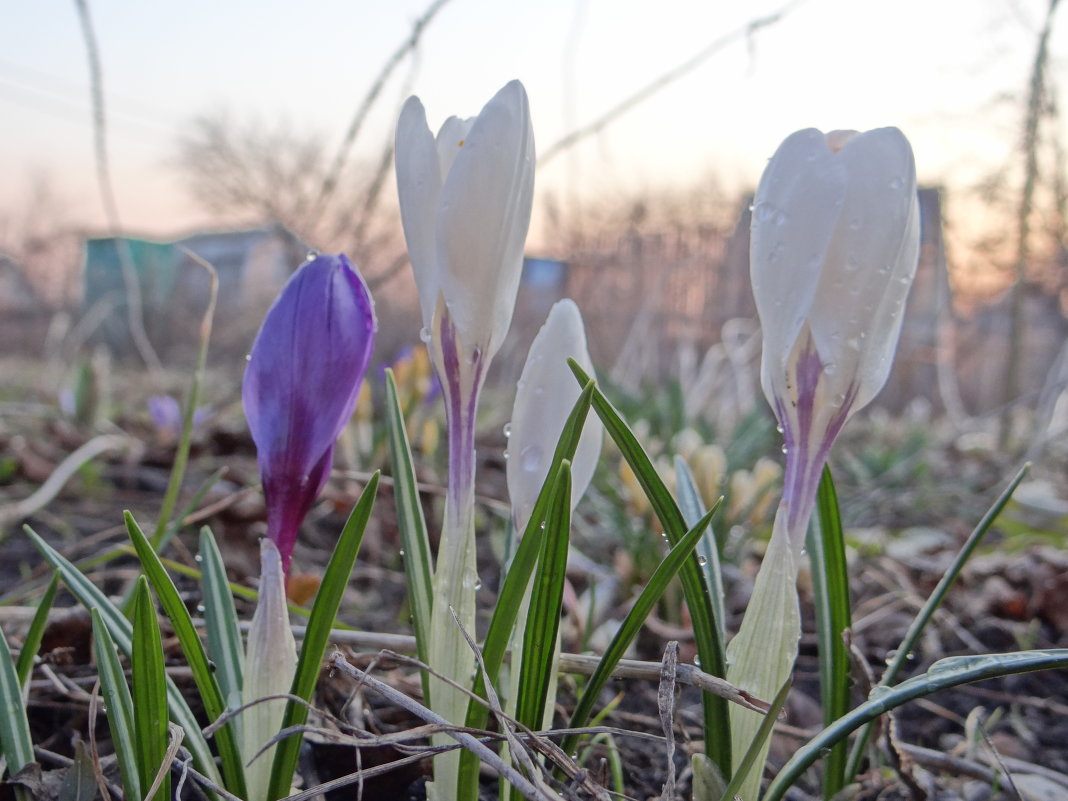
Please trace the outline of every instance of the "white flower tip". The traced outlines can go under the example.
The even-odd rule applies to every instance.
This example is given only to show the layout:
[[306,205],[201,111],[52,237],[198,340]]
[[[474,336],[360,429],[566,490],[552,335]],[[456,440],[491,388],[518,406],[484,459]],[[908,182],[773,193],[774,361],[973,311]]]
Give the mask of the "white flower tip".
[[[512,417],[508,447],[507,481],[517,528],[523,529],[547,475],[552,457],[564,425],[581,390],[567,362],[571,357],[592,377],[594,373],[588,351],[581,311],[572,299],[564,299],[554,304],[544,324],[533,341],[519,381]],[[591,481],[601,449],[603,430],[598,420],[591,414],[587,420],[572,463],[572,508],[578,502]]]

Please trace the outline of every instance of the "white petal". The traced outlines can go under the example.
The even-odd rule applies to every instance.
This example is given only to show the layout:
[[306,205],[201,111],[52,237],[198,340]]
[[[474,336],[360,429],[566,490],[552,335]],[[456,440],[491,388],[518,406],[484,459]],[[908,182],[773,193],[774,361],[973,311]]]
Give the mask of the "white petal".
[[475,120],[447,176],[442,190],[437,232],[438,249],[443,259],[441,285],[450,314],[465,344],[483,348],[484,358],[490,358],[502,342],[510,323],[522,266],[523,248],[529,224],[533,196],[534,144],[527,97],[521,84],[513,80],[492,98]]
[[402,223],[419,295],[424,327],[430,327],[435,304],[440,287],[440,279],[435,248],[435,226],[442,180],[436,143],[428,127],[424,108],[419,99],[413,96],[406,101],[401,112],[396,129],[395,158],[399,203]]
[[462,119],[455,117],[449,117],[443,124],[436,137],[437,150],[441,180],[444,182],[463,146],[475,121],[475,118]]
[[784,141],[770,161],[762,177],[754,200],[750,256],[752,286],[763,333],[762,386],[771,404],[777,391],[782,394],[786,359],[809,313],[820,279],[820,272],[838,220],[846,190],[847,174],[842,162],[829,147],[825,136],[815,128],[795,132]]
[[[266,538],[261,541],[261,578],[257,605],[248,635],[243,691],[243,703],[248,704],[261,698],[288,693],[291,688],[297,661],[296,647],[289,623],[282,566],[279,551],[272,541]],[[246,762],[280,731],[286,700],[276,700],[253,705],[242,712],[243,757]],[[269,782],[274,746],[259,757],[245,770],[250,798],[265,798]]]
[[[564,425],[582,389],[565,361],[571,357],[593,378],[593,373],[581,314],[577,305],[569,298],[554,304],[545,323],[533,341],[518,384],[508,444],[507,481],[517,529],[522,533],[549,469],[551,460]],[[587,420],[572,463],[572,509],[576,505],[591,481],[601,450],[603,428],[592,412]]]
[[865,132],[850,139],[837,155],[845,166],[849,177],[843,209],[832,240],[809,318],[814,341],[824,364],[834,366],[829,370],[843,386],[858,380],[860,389],[853,410],[861,408],[880,390],[888,375],[902,319],[904,299],[915,271],[918,248],[918,218],[914,161],[909,143],[898,129],[887,128]]

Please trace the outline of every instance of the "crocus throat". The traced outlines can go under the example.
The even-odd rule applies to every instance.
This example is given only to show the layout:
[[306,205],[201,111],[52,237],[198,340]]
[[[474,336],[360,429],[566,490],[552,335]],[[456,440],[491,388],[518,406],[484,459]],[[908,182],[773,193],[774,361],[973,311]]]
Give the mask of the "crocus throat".
[[849,416],[857,391],[856,381],[850,383],[840,404],[832,405],[827,402],[829,392],[826,386],[829,378],[826,368],[817,351],[810,333],[806,330],[787,367],[787,386],[789,398],[775,397],[775,413],[783,429],[786,460],[784,480],[783,503],[787,508],[787,526],[795,551],[799,551],[802,546],[823,470],[834,442]]
[[456,334],[456,328],[446,310],[439,315],[439,327],[442,373],[440,377],[446,406],[449,468],[449,496],[455,510],[468,492],[473,492],[475,476],[475,418],[484,372],[482,349],[475,347],[468,354]]

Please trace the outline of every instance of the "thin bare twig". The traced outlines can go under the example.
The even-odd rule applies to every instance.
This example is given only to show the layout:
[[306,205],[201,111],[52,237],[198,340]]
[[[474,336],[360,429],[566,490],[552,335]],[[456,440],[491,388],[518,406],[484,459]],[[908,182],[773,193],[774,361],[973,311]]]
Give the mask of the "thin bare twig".
[[601,131],[610,124],[672,83],[691,71],[735,41],[752,36],[756,32],[778,22],[805,0],[793,0],[773,13],[751,20],[742,26],[718,38],[695,55],[658,77],[588,124],[566,135],[554,143],[538,156],[538,164],[542,166],[580,141]]
[[364,124],[369,113],[392,73],[408,54],[416,49],[427,26],[440,10],[447,4],[450,0],[435,0],[414,23],[410,35],[386,62],[358,107],[334,158],[326,174],[315,207],[318,216],[322,213],[337,187],[338,181],[353,144]]
[[46,480],[36,491],[26,498],[11,504],[0,506],[0,529],[10,524],[27,517],[42,508],[55,498],[68,481],[88,462],[104,453],[141,446],[140,442],[129,437],[121,435],[100,435],[83,444],[59,463]]
[[[335,651],[329,662],[331,667],[380,694],[390,702],[429,723],[447,725],[448,721],[418,702],[365,672],[351,665],[340,651]],[[461,728],[455,727],[446,732],[461,745],[475,753],[480,759],[493,767],[523,796],[534,801],[545,799],[559,801],[559,797],[550,796],[513,768],[503,762],[499,756],[476,737]]]
[[89,64],[95,150],[98,184],[108,223],[115,241],[123,279],[127,302],[127,321],[131,336],[139,354],[149,368],[155,372],[161,369],[161,362],[145,332],[141,290],[127,241],[121,237],[121,223],[111,178],[106,133],[106,119],[101,62],[87,0],[74,0],[78,13],[86,46]]

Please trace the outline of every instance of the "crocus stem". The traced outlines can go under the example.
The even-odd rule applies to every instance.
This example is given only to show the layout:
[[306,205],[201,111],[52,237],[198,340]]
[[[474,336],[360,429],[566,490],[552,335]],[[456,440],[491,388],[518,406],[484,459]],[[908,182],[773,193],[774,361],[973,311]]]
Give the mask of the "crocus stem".
[[[480,350],[465,354],[454,337],[454,329],[447,315],[441,315],[441,377],[446,408],[449,456],[449,470],[445,514],[433,581],[433,602],[428,653],[431,667],[438,673],[464,686],[471,686],[474,657],[452,617],[452,609],[466,630],[475,636],[475,598],[478,585],[474,526],[475,436],[475,414],[484,374]],[[430,685],[432,708],[445,719],[462,725],[465,720],[468,698],[439,679],[431,678]],[[455,792],[459,765],[459,751],[452,751],[435,758],[432,793],[434,801],[449,801]],[[442,735],[442,742],[451,742],[450,738]]]
[[[788,450],[784,493],[774,520],[772,536],[755,581],[754,589],[739,630],[727,648],[728,681],[762,699],[769,700],[774,697],[791,674],[797,656],[801,627],[799,604],[796,586],[802,545],[814,506],[819,476],[826,461],[826,449],[820,447],[811,459],[804,444],[792,451]],[[762,721],[761,715],[731,704],[730,715],[733,763],[732,770],[736,770],[754,738]],[[744,801],[756,801],[770,741],[766,741],[738,795]]]

